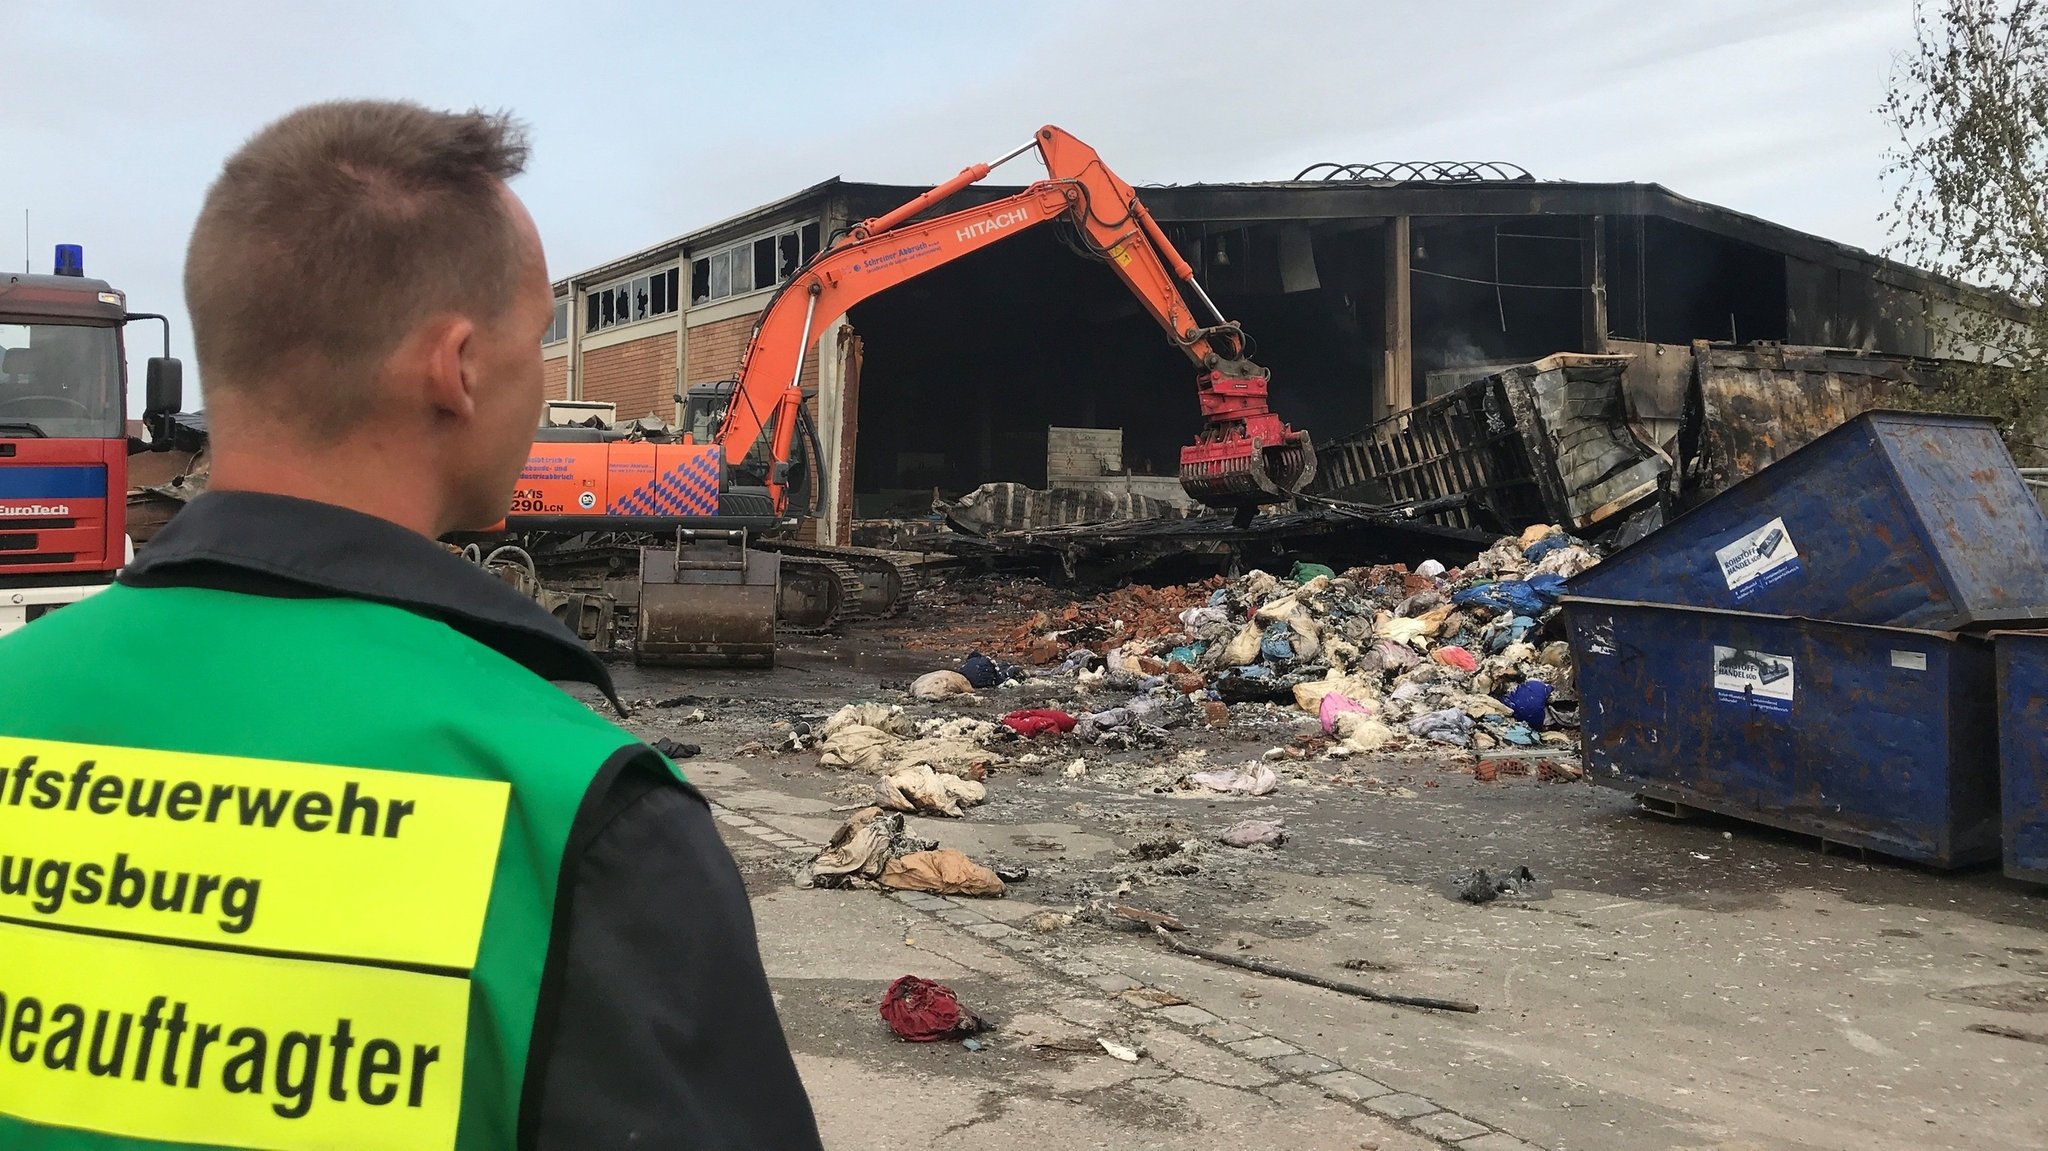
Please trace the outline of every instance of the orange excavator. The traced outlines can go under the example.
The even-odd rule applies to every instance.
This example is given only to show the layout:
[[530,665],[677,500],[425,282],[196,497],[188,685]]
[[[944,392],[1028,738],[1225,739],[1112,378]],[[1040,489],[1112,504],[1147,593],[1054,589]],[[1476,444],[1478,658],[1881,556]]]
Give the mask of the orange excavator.
[[[505,526],[515,533],[638,533],[658,535],[662,544],[639,549],[641,597],[637,658],[650,663],[772,664],[776,618],[810,629],[861,608],[880,615],[901,604],[910,580],[880,552],[795,543],[792,494],[817,495],[815,435],[809,423],[799,376],[807,350],[858,302],[985,247],[1046,223],[1065,225],[1081,250],[1104,260],[1195,366],[1202,430],[1180,454],[1180,481],[1193,499],[1249,521],[1259,507],[1285,502],[1313,476],[1315,457],[1309,438],[1268,409],[1268,371],[1247,359],[1244,331],[1221,314],[1132,188],[1105,166],[1094,149],[1059,128],[1046,126],[1028,144],[990,163],[977,164],[883,216],[861,222],[833,239],[786,281],[763,311],[735,381],[694,387],[686,398],[684,427],[673,433],[584,428],[541,429]],[[945,215],[919,218],[1005,163],[1036,148],[1049,175],[1014,195]],[[1182,289],[1201,305],[1209,322],[1196,320]]]

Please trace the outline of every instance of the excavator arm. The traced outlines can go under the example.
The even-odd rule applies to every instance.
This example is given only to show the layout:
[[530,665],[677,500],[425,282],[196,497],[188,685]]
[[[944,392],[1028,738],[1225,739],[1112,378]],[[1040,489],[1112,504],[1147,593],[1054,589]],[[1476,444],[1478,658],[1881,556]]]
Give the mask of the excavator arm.
[[[1197,368],[1200,409],[1206,424],[1196,443],[1182,451],[1181,480],[1189,494],[1207,506],[1239,509],[1241,516],[1261,505],[1283,502],[1314,474],[1314,451],[1305,433],[1291,429],[1267,407],[1267,372],[1245,358],[1244,335],[1237,325],[1224,319],[1132,188],[1107,168],[1092,148],[1056,127],[1047,126],[1026,146],[990,164],[978,164],[885,215],[857,224],[797,272],[769,303],[753,335],[715,441],[729,461],[744,457],[767,429],[772,452],[767,491],[778,512],[786,506],[788,463],[803,394],[799,382],[803,358],[822,333],[860,301],[989,245],[1048,222],[1067,221],[1085,248],[1104,260]],[[1004,199],[922,221],[914,219],[1033,147],[1045,161],[1048,178]],[[1202,303],[1213,321],[1204,325],[1190,312],[1182,284]]]

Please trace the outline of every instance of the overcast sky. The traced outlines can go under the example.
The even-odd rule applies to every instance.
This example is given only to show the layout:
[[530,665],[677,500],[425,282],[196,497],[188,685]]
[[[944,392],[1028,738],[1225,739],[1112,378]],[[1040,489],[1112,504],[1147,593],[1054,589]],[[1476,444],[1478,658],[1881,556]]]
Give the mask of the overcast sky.
[[[83,243],[88,272],[127,290],[131,309],[173,314],[173,345],[195,380],[179,287],[183,248],[203,193],[225,155],[263,123],[302,103],[345,96],[406,97],[437,106],[508,107],[532,124],[536,157],[516,187],[536,215],[557,278],[836,176],[880,182],[929,183],[1023,143],[1040,123],[1056,123],[1091,143],[1132,183],[1287,179],[1312,162],[1431,158],[1515,161],[1542,179],[1643,181],[1869,249],[1882,246],[1880,170],[1888,132],[1876,112],[1895,56],[1910,42],[1910,0],[1254,0],[959,2],[538,3],[525,0],[353,0],[346,4],[281,4],[273,0],[0,0],[0,269],[23,266],[22,212],[29,211],[29,267],[48,273],[53,243]],[[132,334],[133,380],[156,346],[155,327]],[[1024,183],[1033,173],[1021,161],[996,179]]]

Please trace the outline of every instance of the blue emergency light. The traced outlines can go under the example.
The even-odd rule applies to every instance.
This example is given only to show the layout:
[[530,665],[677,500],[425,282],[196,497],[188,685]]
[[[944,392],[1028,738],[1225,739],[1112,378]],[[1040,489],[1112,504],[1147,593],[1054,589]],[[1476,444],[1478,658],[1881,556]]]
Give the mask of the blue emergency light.
[[53,274],[60,276],[83,277],[82,246],[77,244],[57,244],[55,248],[53,263]]

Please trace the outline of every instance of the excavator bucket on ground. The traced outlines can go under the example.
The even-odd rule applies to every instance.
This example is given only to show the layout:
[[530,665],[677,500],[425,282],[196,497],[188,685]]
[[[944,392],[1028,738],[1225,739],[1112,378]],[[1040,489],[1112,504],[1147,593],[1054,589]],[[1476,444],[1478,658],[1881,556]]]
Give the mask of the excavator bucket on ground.
[[774,664],[781,556],[747,548],[743,533],[680,533],[674,546],[641,549],[641,599],[636,662],[665,665],[768,667]]
[[1207,425],[1196,443],[1181,450],[1180,478],[1184,489],[1195,500],[1211,508],[1237,510],[1244,519],[1261,506],[1285,503],[1311,481],[1317,460],[1308,433],[1291,428],[1266,406],[1267,381],[1261,368],[1235,372],[1215,370],[1201,380],[1200,403]]

